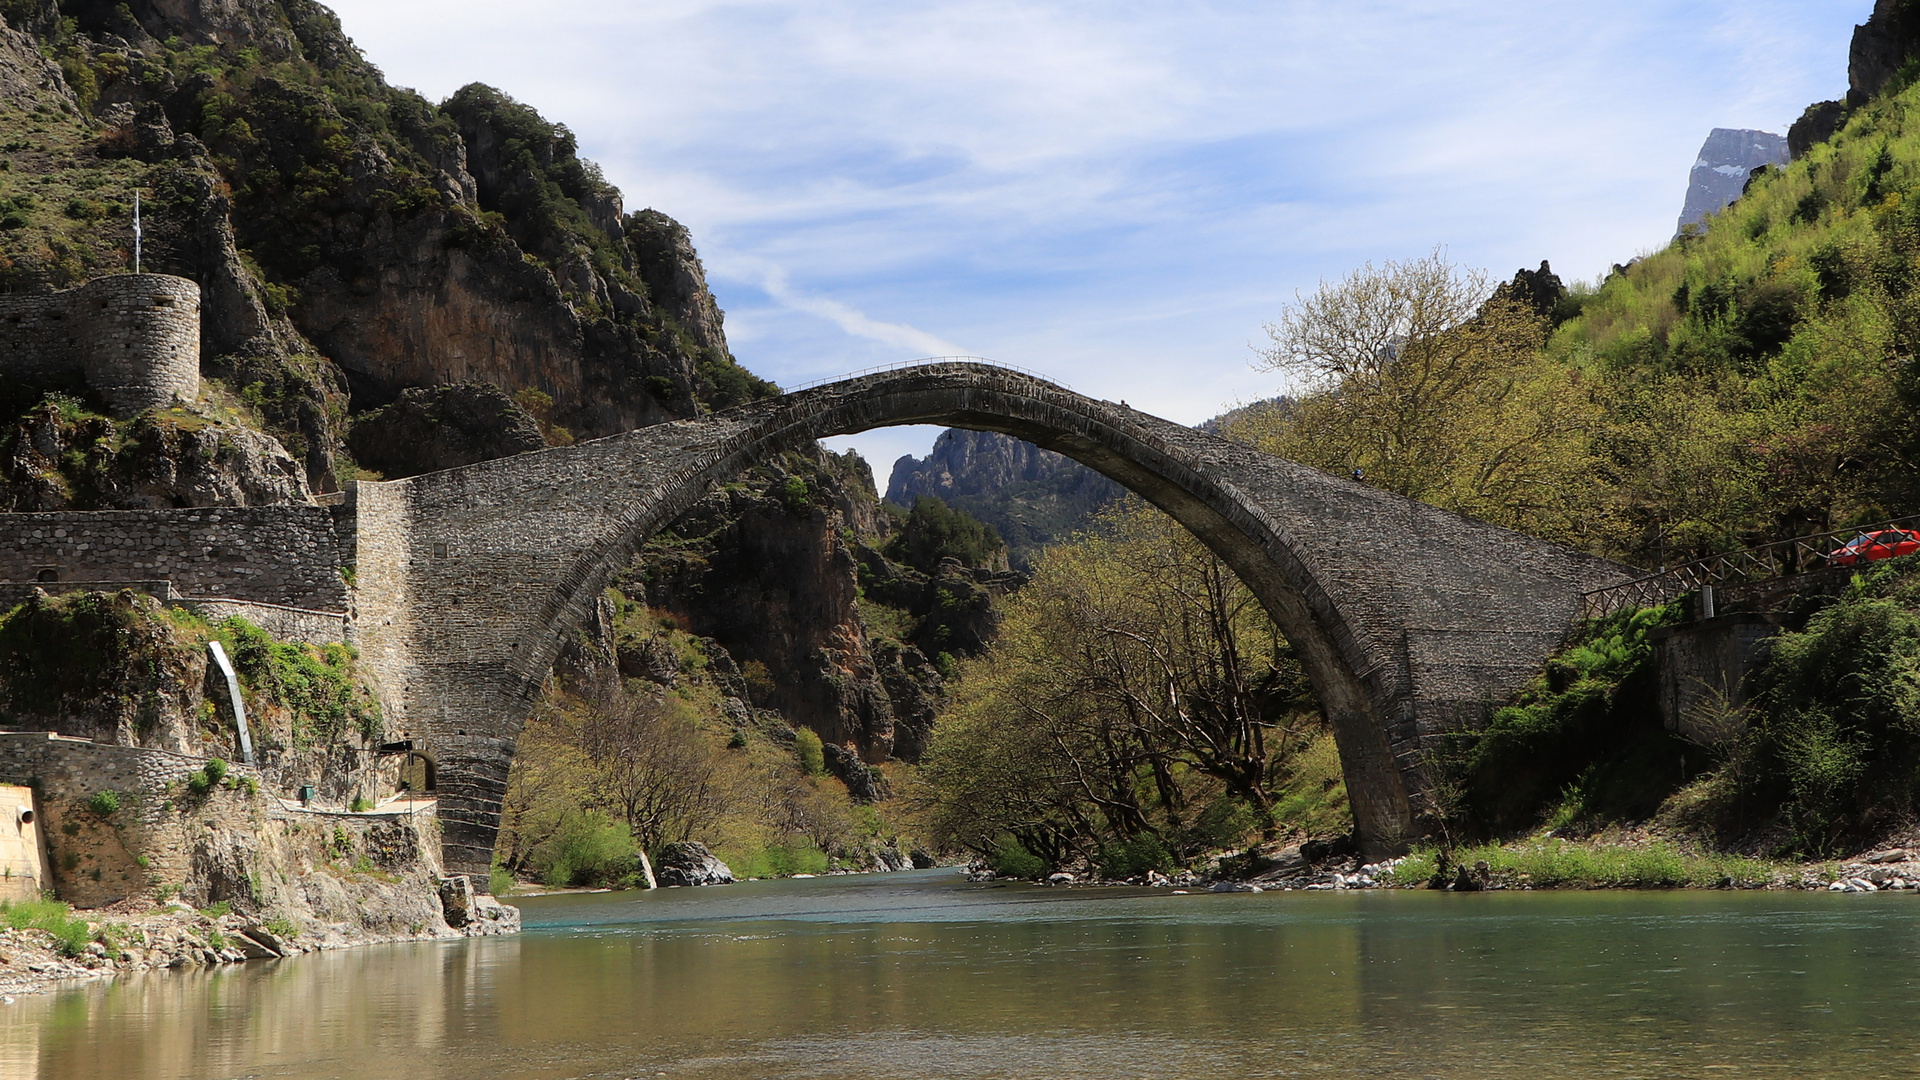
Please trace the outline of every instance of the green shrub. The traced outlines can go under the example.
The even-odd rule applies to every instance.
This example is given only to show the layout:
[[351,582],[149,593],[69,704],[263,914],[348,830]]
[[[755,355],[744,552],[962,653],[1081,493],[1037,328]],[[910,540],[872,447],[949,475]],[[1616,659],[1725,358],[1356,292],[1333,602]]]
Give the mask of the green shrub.
[[963,511],[951,507],[938,497],[924,496],[917,498],[900,531],[888,545],[887,554],[896,560],[907,563],[926,573],[935,573],[941,560],[950,557],[958,559],[966,566],[981,566],[1005,547],[996,530]]
[[216,630],[226,641],[236,669],[246,688],[288,708],[293,714],[293,740],[298,749],[327,744],[352,733],[367,742],[378,741],[385,725],[377,702],[359,681],[357,673],[358,653],[350,646],[336,643],[322,646],[274,641],[264,630],[238,617],[222,621]]
[[103,819],[111,818],[120,808],[120,794],[110,789],[97,792],[88,800],[87,806],[90,812],[97,817]]
[[1046,875],[1049,868],[1044,860],[1028,851],[1009,837],[995,848],[986,861],[998,876],[1031,879],[1037,879]]
[[1680,604],[1621,613],[1584,626],[1579,639],[1548,662],[1546,673],[1523,691],[1515,703],[1496,711],[1491,723],[1480,733],[1455,736],[1434,762],[1444,790],[1456,784],[1465,805],[1444,808],[1475,827],[1497,834],[1531,829],[1546,813],[1562,807],[1567,816],[1603,820],[1634,820],[1649,817],[1681,781],[1672,766],[1687,748],[1660,722],[1649,633],[1680,618]]
[[199,910],[206,918],[217,919],[232,913],[232,905],[230,901],[220,901]]
[[784,844],[774,844],[746,850],[730,849],[716,853],[729,867],[738,879],[789,877],[798,874],[822,874],[828,869],[828,855],[813,845],[805,843]]
[[277,916],[266,921],[263,927],[276,936],[284,940],[291,940],[297,937],[299,933],[299,927],[289,919],[283,916]]
[[627,876],[636,862],[637,850],[625,826],[598,812],[569,814],[556,831],[529,851],[528,864],[540,881],[552,887],[612,885]]
[[1914,812],[1920,769],[1920,564],[1911,558],[1888,561],[1854,580],[1847,593],[1809,619],[1803,630],[1775,636],[1764,665],[1749,677],[1752,721],[1746,734],[1727,748],[1725,772],[1738,780],[1726,786],[1735,799],[1736,818],[1749,822],[1777,811],[1791,830],[1790,849],[1804,855],[1830,854],[1873,837],[1879,829]]
[[1111,843],[1102,847],[1098,860],[1098,867],[1101,877],[1111,880],[1118,880],[1142,876],[1151,871],[1170,872],[1174,867],[1174,859],[1158,836],[1146,835],[1122,842]]
[[803,772],[810,776],[819,776],[825,772],[824,746],[818,734],[808,728],[803,727],[796,730],[796,753]]
[[352,812],[361,813],[373,810],[375,806],[373,800],[363,795],[354,797],[350,804],[350,809]]
[[496,861],[490,869],[489,886],[490,895],[501,897],[510,895],[515,887],[515,881],[511,873]]
[[[1782,878],[1782,868],[1763,860],[1715,853],[1692,854],[1665,843],[1634,847],[1549,840],[1508,847],[1490,845],[1453,851],[1449,866],[1472,866],[1484,860],[1497,880],[1508,885],[1528,885],[1544,888],[1703,888],[1762,887]],[[1386,877],[1394,885],[1418,884],[1430,880],[1440,866],[1437,851],[1426,849],[1413,853]]]
[[812,489],[804,478],[797,476],[787,476],[781,485],[780,490],[781,497],[790,512],[797,515],[805,513],[811,506]]

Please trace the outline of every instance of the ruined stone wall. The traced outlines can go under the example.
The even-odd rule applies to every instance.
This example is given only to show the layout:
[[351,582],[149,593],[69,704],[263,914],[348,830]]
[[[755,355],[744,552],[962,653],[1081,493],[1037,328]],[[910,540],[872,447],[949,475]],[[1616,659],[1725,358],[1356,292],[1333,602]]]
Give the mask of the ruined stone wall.
[[192,281],[168,275],[132,274],[98,278],[78,288],[52,293],[0,296],[0,378],[40,381],[78,373],[100,397],[111,414],[125,418],[147,409],[196,399],[199,388],[199,286]]
[[349,592],[339,570],[345,563],[336,534],[333,508],[291,505],[256,507],[0,514],[0,582],[34,582],[50,574],[55,581],[170,581],[175,594],[198,598],[227,598],[329,612],[346,612]]

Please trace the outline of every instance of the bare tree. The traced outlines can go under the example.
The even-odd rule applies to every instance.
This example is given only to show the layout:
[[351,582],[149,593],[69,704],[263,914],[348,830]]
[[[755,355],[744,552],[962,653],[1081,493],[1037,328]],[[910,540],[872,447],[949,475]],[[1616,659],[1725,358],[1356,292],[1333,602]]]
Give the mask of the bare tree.
[[579,747],[590,766],[585,786],[589,802],[624,818],[635,841],[645,850],[656,850],[665,843],[688,839],[696,829],[714,820],[724,809],[714,748],[703,738],[681,700],[669,693],[610,691],[595,697],[578,730]]

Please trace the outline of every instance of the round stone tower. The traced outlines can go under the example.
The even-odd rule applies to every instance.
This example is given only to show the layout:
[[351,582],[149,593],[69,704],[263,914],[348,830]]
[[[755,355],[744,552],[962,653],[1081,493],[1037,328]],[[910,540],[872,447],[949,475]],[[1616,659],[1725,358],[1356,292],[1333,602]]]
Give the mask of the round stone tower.
[[114,416],[127,417],[147,409],[196,400],[199,388],[200,288],[194,281],[169,275],[125,274],[97,278],[71,292],[71,316],[77,328],[75,358],[86,380]]

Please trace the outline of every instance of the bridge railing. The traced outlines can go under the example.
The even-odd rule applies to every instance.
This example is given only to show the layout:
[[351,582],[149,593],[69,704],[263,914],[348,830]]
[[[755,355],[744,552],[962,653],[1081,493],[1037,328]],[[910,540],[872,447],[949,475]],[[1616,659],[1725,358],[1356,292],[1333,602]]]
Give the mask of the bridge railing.
[[1735,552],[1712,556],[1613,586],[1583,594],[1583,617],[1597,618],[1623,610],[1663,604],[1708,585],[1715,587],[1785,578],[1840,566],[1862,564],[1875,557],[1886,557],[1895,553],[1893,546],[1882,544],[1864,546],[1849,563],[1834,559],[1852,541],[1867,534],[1891,529],[1920,530],[1920,515],[1911,515],[1874,524],[1810,534]]
[[798,392],[830,384],[929,364],[950,363],[984,364],[1030,376],[1069,389],[1073,389],[1062,380],[1038,371],[979,356],[965,355],[951,355],[911,359],[816,379],[791,387],[783,388],[788,392]]

